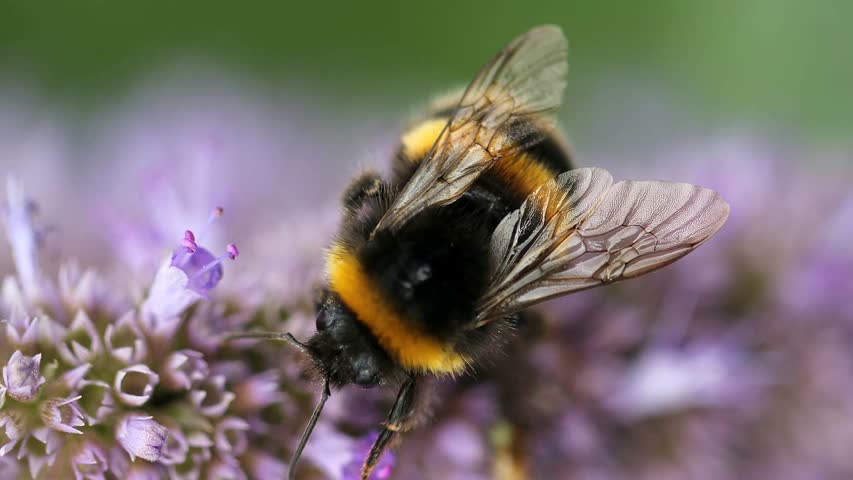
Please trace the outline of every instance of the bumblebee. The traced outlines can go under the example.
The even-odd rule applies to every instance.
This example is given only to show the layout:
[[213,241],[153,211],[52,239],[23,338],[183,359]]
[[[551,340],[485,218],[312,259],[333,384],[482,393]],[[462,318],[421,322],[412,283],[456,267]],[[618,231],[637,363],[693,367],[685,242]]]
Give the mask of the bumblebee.
[[356,179],[343,194],[344,213],[339,235],[327,252],[326,284],[319,299],[315,335],[303,344],[288,333],[246,333],[238,336],[284,340],[308,354],[324,380],[323,393],[290,463],[289,479],[295,476],[296,463],[332,389],[351,384],[367,388],[388,384],[400,386],[397,398],[363,466],[362,478],[366,480],[393,437],[412,428],[419,387],[428,376],[457,376],[470,371],[488,355],[508,342],[525,309],[544,300],[642,275],[682,258],[713,235],[725,222],[730,207],[716,192],[695,185],[655,181],[616,181],[601,168],[574,168],[566,143],[556,128],[553,114],[560,104],[568,70],[566,40],[558,26],[539,26],[515,39],[482,68],[470,85],[452,100],[441,102],[403,134],[389,179],[369,172]]

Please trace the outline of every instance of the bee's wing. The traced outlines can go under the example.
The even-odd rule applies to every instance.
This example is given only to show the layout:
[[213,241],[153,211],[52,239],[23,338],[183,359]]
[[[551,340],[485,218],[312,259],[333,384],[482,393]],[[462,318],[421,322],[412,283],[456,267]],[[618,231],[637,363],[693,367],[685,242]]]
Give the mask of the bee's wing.
[[687,254],[711,236],[724,224],[729,212],[729,205],[714,191],[690,184],[655,181],[623,181],[613,184],[609,172],[596,168],[584,168],[566,172],[539,188],[515,211],[502,220],[493,234],[490,249],[492,281],[479,304],[474,328],[496,318],[550,298],[612,282],[635,277],[662,267]]
[[508,156],[517,149],[527,147],[541,140],[541,128],[532,128],[531,125],[542,125],[560,104],[568,70],[567,57],[567,42],[560,29],[554,26],[542,26],[533,29],[513,41],[483,68],[465,91],[453,114],[429,153],[414,175],[406,184],[375,229],[396,230],[416,214],[429,206],[449,204],[459,198],[477,179],[480,175],[502,157]]

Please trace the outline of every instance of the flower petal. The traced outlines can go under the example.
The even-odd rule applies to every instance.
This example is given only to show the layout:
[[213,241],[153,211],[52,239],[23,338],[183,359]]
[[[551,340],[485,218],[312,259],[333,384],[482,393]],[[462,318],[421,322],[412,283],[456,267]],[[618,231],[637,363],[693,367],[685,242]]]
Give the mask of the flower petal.
[[147,354],[147,350],[143,334],[136,325],[135,312],[131,310],[127,312],[114,323],[107,325],[104,335],[104,341],[108,354],[120,361],[126,364],[140,363],[145,360]]
[[139,364],[120,369],[116,374],[113,387],[116,397],[125,404],[131,406],[140,406],[146,403],[150,399],[155,387],[159,382],[159,375],[157,374],[147,366],[142,364]]

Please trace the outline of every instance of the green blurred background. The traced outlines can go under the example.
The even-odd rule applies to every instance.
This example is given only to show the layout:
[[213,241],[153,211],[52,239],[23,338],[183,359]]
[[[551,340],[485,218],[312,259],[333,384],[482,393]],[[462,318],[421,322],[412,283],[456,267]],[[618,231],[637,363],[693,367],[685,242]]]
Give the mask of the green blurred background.
[[[570,40],[571,80],[563,120],[573,129],[603,141],[611,134],[634,142],[647,136],[663,138],[672,128],[717,129],[748,125],[809,143],[850,145],[853,128],[853,28],[853,1],[740,0],[699,1],[659,0],[640,2],[402,2],[387,0],[368,2],[187,3],[159,1],[143,2],[4,2],[0,16],[0,83],[23,84],[39,97],[75,112],[97,111],[156,73],[183,64],[207,64],[247,79],[258,89],[293,93],[310,99],[315,108],[331,117],[336,108],[401,112],[426,98],[428,94],[467,81],[485,60],[514,36],[539,23],[561,24]],[[656,130],[649,131],[642,115],[634,116],[637,107],[660,114]]]

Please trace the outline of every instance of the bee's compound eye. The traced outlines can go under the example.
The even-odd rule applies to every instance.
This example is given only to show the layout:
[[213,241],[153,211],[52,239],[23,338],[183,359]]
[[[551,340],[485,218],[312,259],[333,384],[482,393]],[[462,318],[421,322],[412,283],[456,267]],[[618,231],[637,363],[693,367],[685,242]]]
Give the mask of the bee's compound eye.
[[318,331],[323,331],[331,327],[334,322],[333,316],[329,315],[326,309],[324,308],[319,311],[319,312],[316,318],[316,327]]

